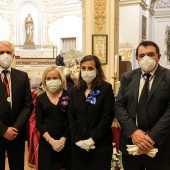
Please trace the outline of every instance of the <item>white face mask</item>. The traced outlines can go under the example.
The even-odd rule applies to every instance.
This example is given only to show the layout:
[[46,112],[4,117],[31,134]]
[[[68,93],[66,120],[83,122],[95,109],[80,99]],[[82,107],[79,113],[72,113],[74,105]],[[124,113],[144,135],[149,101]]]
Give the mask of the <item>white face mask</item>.
[[155,68],[157,64],[155,60],[153,58],[146,55],[139,61],[139,65],[144,72],[150,72]]
[[13,60],[13,57],[10,55],[6,53],[5,53],[1,55],[0,56],[0,66],[2,66],[4,68],[9,68],[10,67]]
[[53,93],[57,91],[61,86],[61,80],[59,79],[54,80],[46,81],[47,88],[49,92]]
[[83,80],[87,83],[91,83],[94,79],[96,76],[96,71],[81,71],[81,76]]

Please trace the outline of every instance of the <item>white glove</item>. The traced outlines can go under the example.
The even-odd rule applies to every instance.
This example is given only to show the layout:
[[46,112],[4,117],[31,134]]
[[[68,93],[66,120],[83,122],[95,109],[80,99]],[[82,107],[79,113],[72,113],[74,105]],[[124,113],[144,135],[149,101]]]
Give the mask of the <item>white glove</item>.
[[52,138],[49,140],[49,142],[51,145],[54,151],[60,152],[64,147],[64,145],[60,140],[56,140]]
[[83,140],[83,144],[88,147],[90,148],[93,147],[95,143],[92,138],[90,138],[86,140]]
[[[130,155],[131,153],[134,157],[135,155],[139,155],[142,154],[137,152],[138,150],[138,146],[136,145],[126,145],[127,147],[127,151],[128,151]],[[151,157],[155,157],[155,156],[158,151],[158,149],[156,148],[152,148],[154,149],[151,149],[147,155]]]
[[95,149],[94,143],[95,144],[92,138],[90,138],[86,140],[83,140],[76,142],[76,145],[81,148],[87,150],[85,151],[89,151],[91,149]]
[[83,142],[81,139],[80,141],[79,141],[75,143],[78,147],[82,148]]

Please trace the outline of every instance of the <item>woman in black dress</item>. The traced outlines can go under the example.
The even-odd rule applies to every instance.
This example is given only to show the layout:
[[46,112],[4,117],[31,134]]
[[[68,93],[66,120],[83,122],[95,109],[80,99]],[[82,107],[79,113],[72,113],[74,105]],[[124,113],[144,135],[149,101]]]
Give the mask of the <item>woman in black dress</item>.
[[114,95],[111,84],[105,81],[105,77],[102,69],[100,60],[96,56],[92,55],[87,55],[81,60],[80,65],[80,73],[79,77],[78,82],[71,92],[69,107],[68,115],[68,119],[72,142],[71,147],[71,170],[111,170],[111,162],[113,149],[112,145],[113,137],[112,133],[111,126],[114,116]]
[[69,150],[68,146],[67,141],[69,134],[67,123],[67,115],[69,96],[68,92],[66,90],[66,80],[63,73],[60,69],[55,66],[51,66],[46,69],[43,75],[42,79],[42,83],[46,91],[42,94],[37,97],[36,106],[36,124],[37,128],[40,132],[39,148],[38,157],[38,170],[63,170],[68,169]]

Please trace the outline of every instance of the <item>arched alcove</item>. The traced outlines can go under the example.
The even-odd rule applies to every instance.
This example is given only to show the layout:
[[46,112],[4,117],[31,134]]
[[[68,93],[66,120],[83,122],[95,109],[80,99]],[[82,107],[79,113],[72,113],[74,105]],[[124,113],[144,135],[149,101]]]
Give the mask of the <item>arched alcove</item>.
[[25,41],[26,34],[25,29],[25,18],[29,15],[27,14],[31,14],[32,17],[34,22],[34,35],[33,42],[38,45],[39,44],[41,44],[41,32],[42,32],[41,28],[42,22],[41,24],[42,18],[41,14],[42,14],[40,6],[39,7],[37,3],[30,1],[26,1],[18,5],[17,10],[18,8],[17,17],[17,35],[16,33],[17,37],[16,38],[18,46],[19,45],[23,45]]

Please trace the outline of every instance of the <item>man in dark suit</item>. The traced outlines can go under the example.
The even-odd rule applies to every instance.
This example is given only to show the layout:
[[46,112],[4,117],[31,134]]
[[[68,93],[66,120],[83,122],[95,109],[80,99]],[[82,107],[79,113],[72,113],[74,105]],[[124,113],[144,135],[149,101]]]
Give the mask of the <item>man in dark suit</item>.
[[59,66],[65,66],[64,59],[64,57],[63,57],[65,54],[65,52],[61,50],[60,53],[56,58],[56,65]]
[[[115,106],[115,113],[118,120],[121,126],[120,145],[120,149],[122,152],[122,159],[124,170],[170,170],[170,102],[170,70],[162,67],[158,63],[160,59],[160,53],[159,48],[157,44],[151,41],[143,41],[138,45],[136,52],[136,58],[138,61],[140,68],[124,73],[121,78],[121,87],[120,87]],[[136,155],[132,155],[127,152],[127,145],[133,145],[137,146],[137,150]],[[153,158],[147,155],[153,148],[157,148],[159,150]]]
[[24,170],[24,159],[25,141],[26,125],[33,108],[31,93],[29,81],[27,73],[11,68],[11,64],[14,57],[14,45],[7,41],[0,41],[0,72],[1,76],[0,81],[0,169],[5,170],[5,153],[7,150],[9,166],[10,170]]

